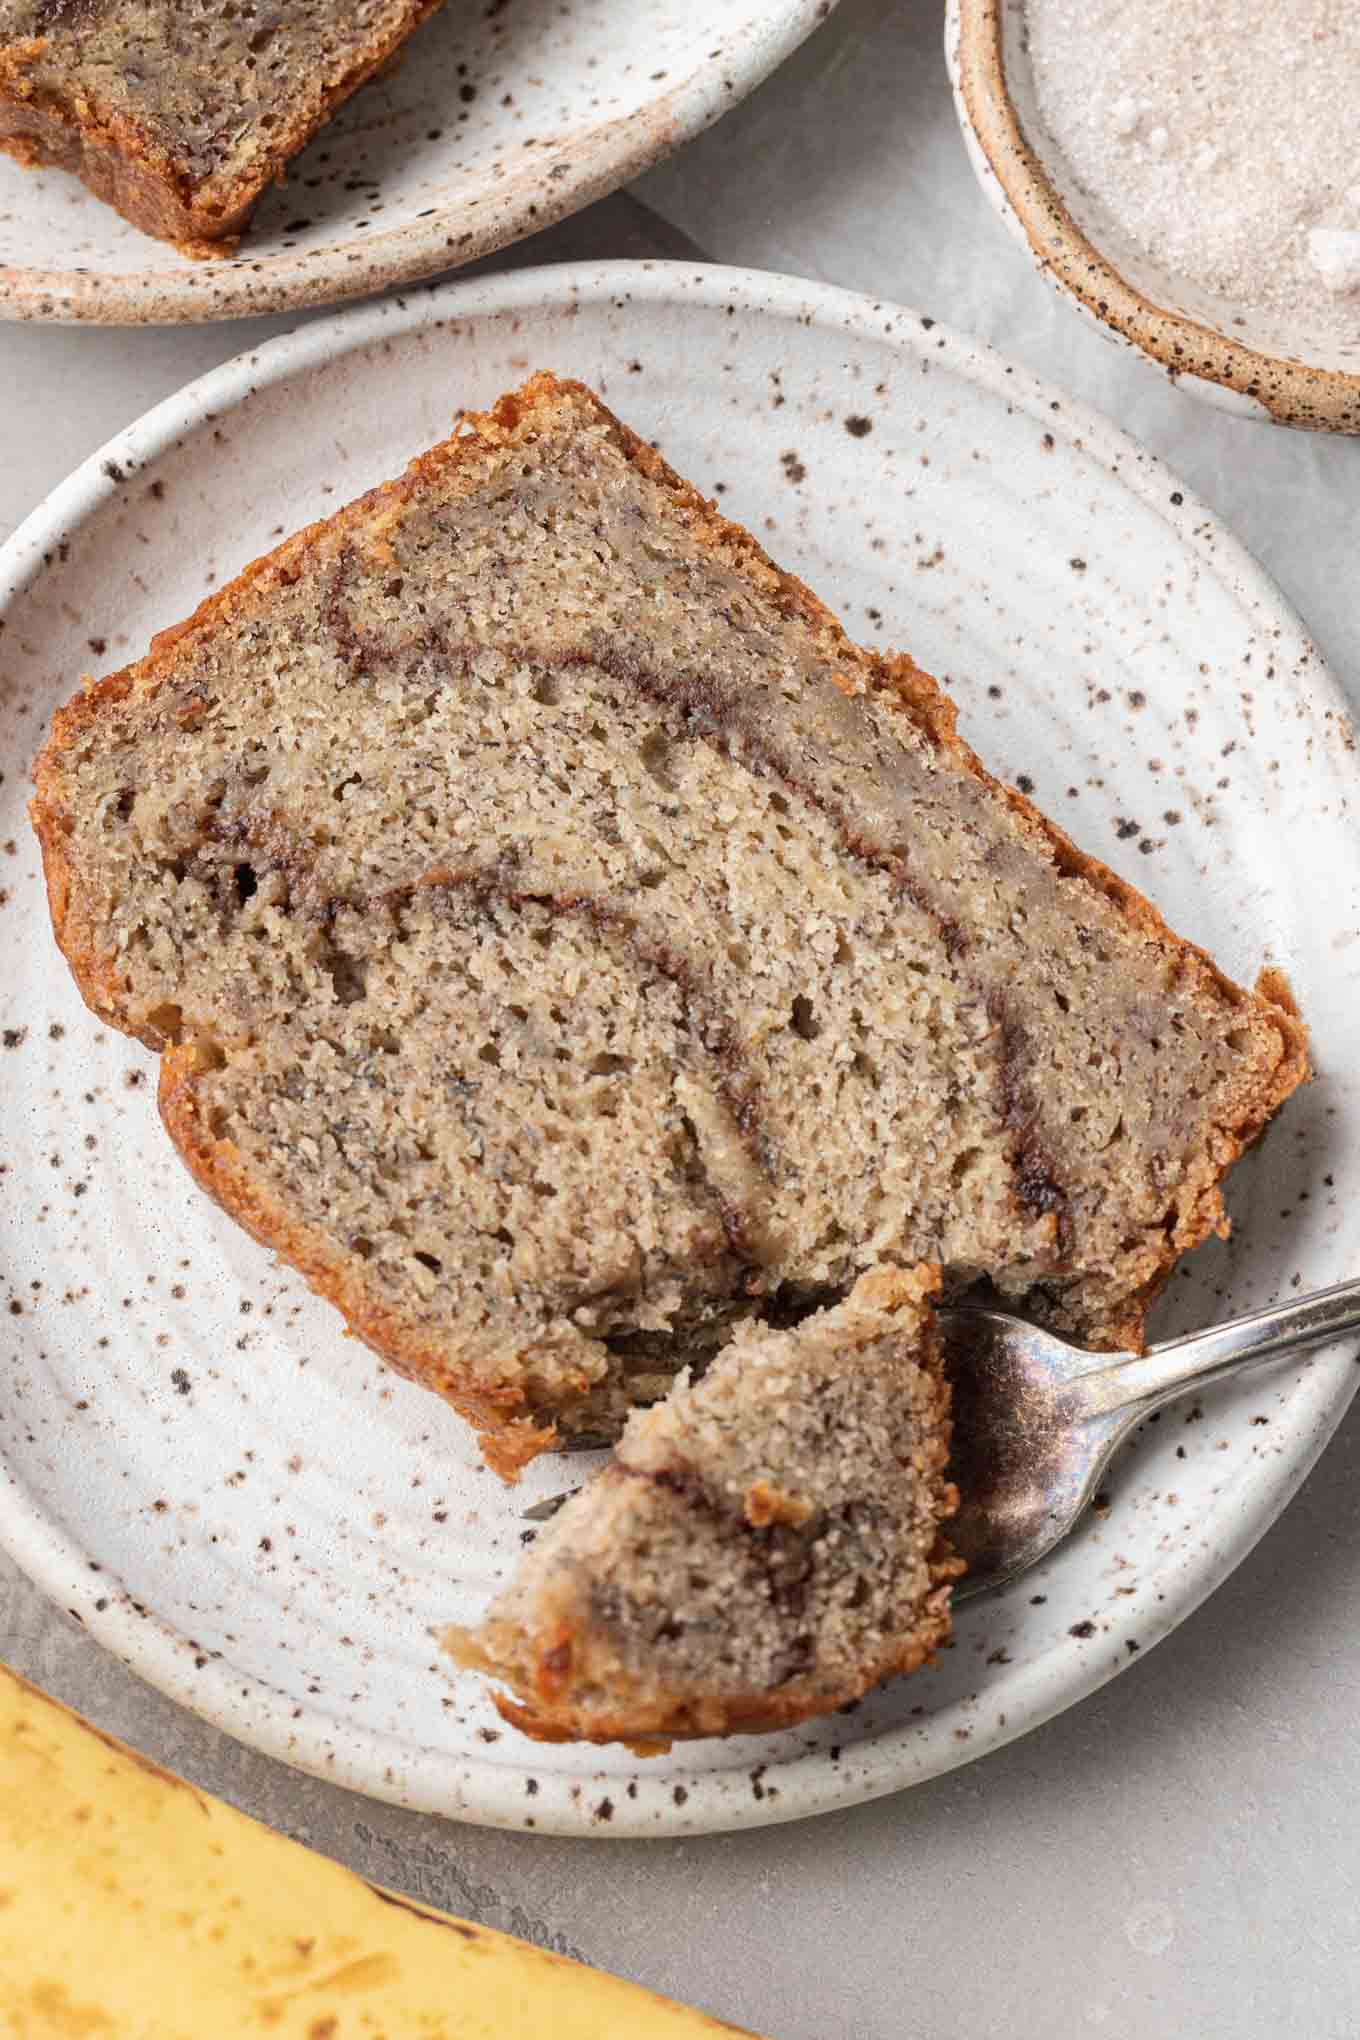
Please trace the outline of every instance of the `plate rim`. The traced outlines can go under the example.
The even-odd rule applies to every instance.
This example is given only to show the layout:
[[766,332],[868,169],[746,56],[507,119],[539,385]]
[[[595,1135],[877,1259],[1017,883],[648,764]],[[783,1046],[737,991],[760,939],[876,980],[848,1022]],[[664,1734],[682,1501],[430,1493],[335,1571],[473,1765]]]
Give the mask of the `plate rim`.
[[[210,412],[217,418],[260,391],[367,347],[377,338],[511,314],[634,298],[683,310],[695,304],[893,343],[918,360],[947,347],[952,370],[1074,443],[1175,529],[1185,548],[1242,600],[1309,650],[1311,698],[1350,716],[1351,704],[1286,597],[1212,508],[1124,429],[988,345],[893,301],[801,278],[745,268],[653,260],[545,266],[441,285],[412,300],[384,299],[284,333],[209,370],[121,429],[51,492],[0,547],[0,618],[45,567],[44,557],[119,490],[113,476],[129,459],[145,469]],[[560,1773],[534,1801],[535,1833],[629,1839],[714,1833],[776,1823],[856,1805],[941,1775],[1009,1743],[1095,1692],[1130,1664],[1124,1633],[1136,1619],[1141,1659],[1230,1575],[1283,1512],[1340,1423],[1360,1382],[1349,1343],[1338,1341],[1310,1358],[1316,1408],[1293,1447],[1260,1469],[1252,1507],[1202,1547],[1173,1555],[1162,1607],[1111,1619],[1099,1653],[1072,1653],[1062,1678],[1054,1678],[1051,1655],[1018,1666],[1006,1689],[1006,1719],[948,1750],[912,1748],[913,1728],[901,1724],[866,1746],[863,1770],[849,1776],[820,1752],[801,1754],[781,1770],[779,1797],[738,1795],[728,1772],[690,1774],[685,1810],[623,1799],[607,1829],[591,1821],[586,1786],[608,1787],[610,1775],[583,1762],[578,1774]],[[0,1460],[0,1546],[58,1606],[83,1603],[79,1618],[99,1643],[159,1690],[250,1747],[314,1776],[410,1810],[519,1831],[525,1822],[507,1802],[507,1767],[462,1754],[426,1760],[401,1788],[383,1774],[393,1741],[346,1722],[341,1729],[350,1752],[337,1750],[320,1711],[293,1720],[293,1700],[221,1660],[194,1671],[189,1640],[151,1612],[139,1615],[120,1598],[96,1614],[88,1603],[89,1556],[36,1504],[8,1465]]]
[[[613,142],[547,152],[520,177],[486,185],[486,204],[436,207],[431,215],[357,239],[336,240],[303,254],[292,252],[253,260],[248,231],[243,264],[198,262],[182,267],[146,267],[108,276],[86,270],[0,264],[0,320],[57,324],[138,325],[205,324],[347,303],[387,289],[443,276],[548,228],[635,180],[702,132],[756,89],[833,14],[841,0],[763,0],[764,16],[745,28],[740,63],[729,69],[705,58],[674,90],[659,91],[622,118],[598,122],[594,133]],[[165,252],[164,245],[146,235],[147,249]]]

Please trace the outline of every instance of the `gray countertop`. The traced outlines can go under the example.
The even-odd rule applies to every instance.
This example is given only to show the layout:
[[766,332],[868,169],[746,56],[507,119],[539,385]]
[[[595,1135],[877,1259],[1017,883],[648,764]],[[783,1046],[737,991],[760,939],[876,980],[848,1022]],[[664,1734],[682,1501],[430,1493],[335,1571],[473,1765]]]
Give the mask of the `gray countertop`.
[[[978,2040],[1103,2032],[1125,2039],[1350,2040],[1360,2023],[1360,1961],[1352,1909],[1360,1866],[1360,1776],[1349,1742],[1360,1704],[1360,1411],[1352,1411],[1301,1495],[1229,1583],[1179,1632],[1101,1693],[1020,1743],[911,1793],[792,1827],[674,1843],[567,1842],[482,1831],[398,1812],[293,1773],[235,1744],[134,1679],[0,1559],[0,1655],[112,1731],[278,1827],[386,1882],[457,1911],[564,1949],[784,2040]],[[691,242],[713,259],[801,273],[901,300],[987,339],[1110,414],[1179,469],[1254,550],[1304,616],[1344,681],[1360,672],[1360,442],[1315,439],[1234,421],[1186,397],[1067,310],[1013,248],[974,185],[956,129],[941,52],[942,7],[923,0],[846,0],[828,26],[745,106],[637,187],[637,199],[606,201],[515,259],[686,252]],[[0,537],[110,433],[193,376],[292,320],[155,331],[0,328]]]

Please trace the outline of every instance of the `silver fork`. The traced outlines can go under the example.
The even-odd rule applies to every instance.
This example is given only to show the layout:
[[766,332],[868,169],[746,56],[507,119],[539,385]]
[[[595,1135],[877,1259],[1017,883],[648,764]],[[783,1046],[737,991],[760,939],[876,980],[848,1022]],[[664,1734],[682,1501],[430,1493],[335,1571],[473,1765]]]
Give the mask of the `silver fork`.
[[1051,1333],[992,1309],[952,1307],[940,1313],[954,1395],[954,1446],[950,1472],[960,1491],[960,1511],[949,1528],[950,1540],[969,1567],[954,1596],[958,1601],[997,1586],[1039,1562],[1071,1531],[1093,1496],[1113,1454],[1139,1422],[1172,1398],[1247,1368],[1360,1328],[1360,1281],[1350,1281],[1154,1348],[1144,1355],[1094,1353],[1071,1346]]

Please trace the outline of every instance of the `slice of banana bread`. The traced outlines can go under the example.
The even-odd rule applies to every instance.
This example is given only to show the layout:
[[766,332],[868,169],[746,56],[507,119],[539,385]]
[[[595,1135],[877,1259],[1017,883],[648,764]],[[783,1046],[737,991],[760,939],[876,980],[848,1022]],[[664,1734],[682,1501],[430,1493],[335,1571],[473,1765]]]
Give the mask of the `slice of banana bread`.
[[0,0],[0,148],[30,166],[49,165],[73,171],[102,199],[139,227],[196,255],[229,252],[262,192],[348,96],[387,62],[440,0],[220,0]]
[[938,1270],[881,1269],[861,1277],[845,1301],[780,1332],[747,1320],[697,1383],[680,1382],[665,1403],[632,1416],[606,1469],[562,1506],[477,1630],[449,1630],[444,1641],[456,1661],[508,1684],[517,1698],[494,1697],[503,1716],[535,1738],[634,1742],[779,1728],[844,1705],[889,1676],[917,1669],[948,1636],[950,1580],[964,1568],[950,1554],[941,1529],[958,1499],[944,1474],[949,1451],[948,1397],[930,1298],[939,1286]]
[[912,663],[856,649],[826,609],[580,387],[540,375],[371,495],[289,540],[57,716],[33,801],[57,936],[93,1009],[166,1055],[163,1115],[203,1185],[334,1300],[375,1349],[468,1412],[504,1471],[559,1438],[616,1435],[625,1414],[747,1317],[844,1292],[870,1266],[938,1261],[952,1286],[981,1277],[1094,1345],[1137,1345],[1147,1308],[1180,1254],[1222,1224],[1221,1178],[1306,1071],[1304,1031],[1284,1004],[1237,989],[1144,902],[987,773],[955,733],[952,706]]

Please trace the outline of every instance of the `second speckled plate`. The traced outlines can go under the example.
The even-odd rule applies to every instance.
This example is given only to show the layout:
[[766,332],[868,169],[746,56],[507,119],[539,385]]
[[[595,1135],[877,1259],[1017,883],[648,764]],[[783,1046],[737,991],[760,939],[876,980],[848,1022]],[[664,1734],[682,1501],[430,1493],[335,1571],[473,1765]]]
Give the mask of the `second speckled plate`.
[[507,1827],[630,1835],[726,1828],[807,1814],[914,1783],[993,1748],[1086,1694],[1156,1642],[1228,1572],[1285,1504],[1348,1403],[1358,1373],[1345,1350],[1278,1367],[1150,1423],[1078,1536],[1040,1571],[964,1611],[945,1661],[817,1727],[678,1748],[665,1759],[527,1743],[497,1719],[476,1680],[447,1673],[431,1639],[442,1622],[473,1618],[533,1532],[524,1510],[581,1477],[582,1462],[538,1461],[514,1492],[487,1473],[457,1417],[343,1336],[339,1318],[196,1193],[155,1119],[153,1060],[85,1012],[52,941],[24,802],[30,757],[81,670],[112,670],[282,532],[328,512],[445,434],[455,405],[481,406],[540,364],[586,379],[869,639],[907,646],[951,686],[970,740],[1240,977],[1283,966],[1313,1027],[1319,1075],[1232,1179],[1235,1238],[1191,1257],[1161,1317],[1169,1332],[1360,1270],[1360,842],[1357,765],[1339,693],[1283,601],[1212,515],[1124,436],[1002,361],[909,312],[801,282],[721,269],[607,265],[504,276],[314,324],[212,373],[115,440],[49,499],[0,556],[0,1542],[59,1602],[145,1677],[240,1738],[289,1762],[390,1800]]
[[834,0],[528,0],[450,0],[415,35],[392,70],[359,91],[289,167],[285,184],[265,196],[238,251],[219,260],[192,260],[134,228],[66,173],[27,170],[0,154],[0,318],[135,324],[207,321],[342,301],[455,268],[545,227],[623,185],[719,118],[755,87],[834,10]]

